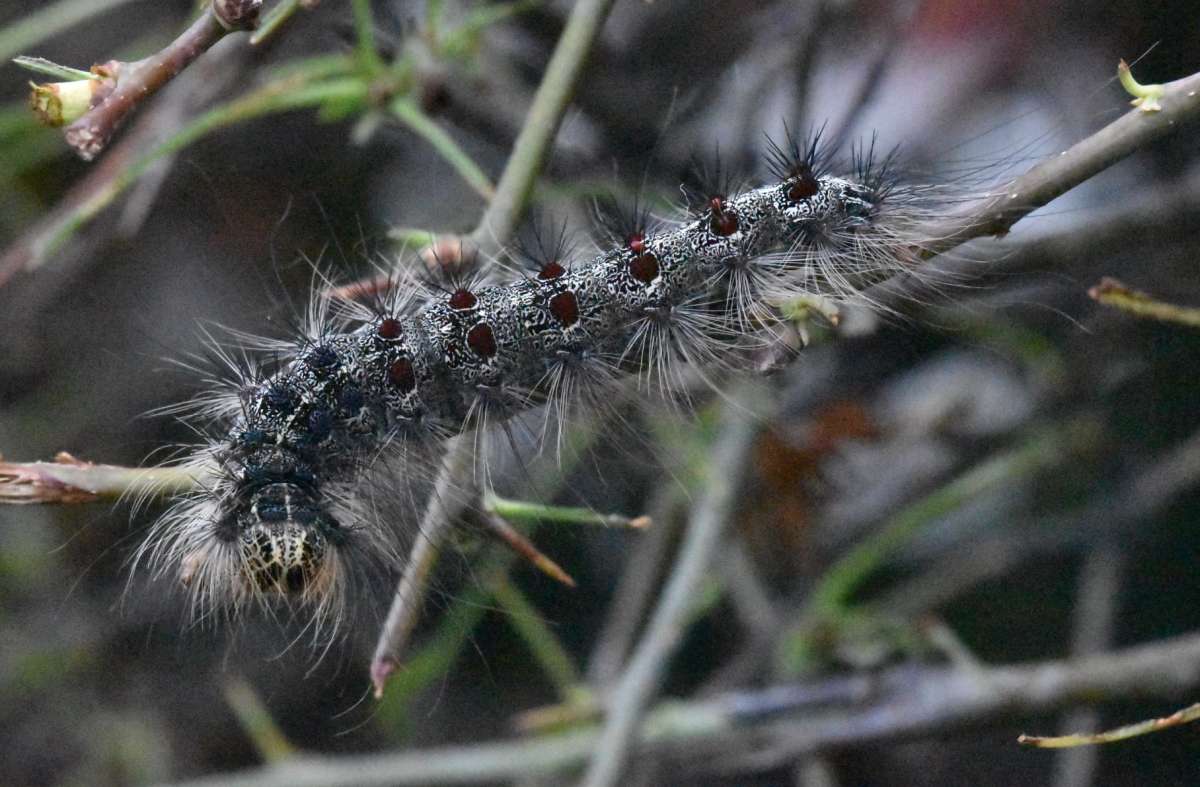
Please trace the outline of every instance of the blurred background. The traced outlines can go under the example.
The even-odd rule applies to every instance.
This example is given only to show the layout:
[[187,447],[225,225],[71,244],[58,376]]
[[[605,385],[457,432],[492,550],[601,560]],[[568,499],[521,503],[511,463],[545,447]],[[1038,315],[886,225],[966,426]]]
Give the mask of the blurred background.
[[[1019,224],[1007,238],[977,242],[942,261],[942,286],[895,298],[896,316],[846,308],[838,327],[814,323],[811,347],[766,382],[778,409],[756,439],[727,545],[663,688],[666,697],[697,698],[795,680],[868,673],[899,664],[1007,663],[1110,650],[1200,627],[1197,454],[1179,451],[1197,438],[1200,335],[1185,326],[1139,319],[1089,300],[1087,289],[1109,275],[1167,302],[1200,307],[1196,249],[1200,196],[1195,130],[1187,129],[1125,160]],[[45,36],[46,27],[83,3],[0,0],[0,454],[10,461],[50,459],[60,450],[92,461],[143,466],[193,436],[180,422],[144,413],[196,393],[197,379],[169,362],[200,350],[208,324],[278,335],[310,287],[312,259],[344,279],[363,272],[365,260],[394,259],[408,231],[469,232],[485,208],[482,196],[429,140],[368,102],[333,102],[229,122],[142,167],[138,157],[291,70],[308,75],[319,57],[349,54],[357,39],[349,2],[326,0],[298,14],[257,49],[230,35],[139,110],[99,161],[78,161],[56,130],[36,127],[25,104],[30,74],[7,61],[22,53],[76,67],[143,56],[169,43],[196,10],[188,1],[98,0],[77,23]],[[701,493],[719,405],[700,398],[694,417],[648,409],[635,418],[639,439],[588,437],[587,461],[538,471],[544,501],[655,519],[648,532],[543,523],[535,540],[579,581],[571,591],[522,564],[503,577],[486,546],[465,543],[443,568],[406,668],[379,704],[368,698],[367,664],[394,577],[380,577],[378,598],[363,599],[347,636],[319,660],[275,623],[253,620],[236,632],[188,626],[182,605],[165,587],[130,579],[126,562],[160,506],[0,507],[0,782],[7,784],[146,784],[247,768],[287,749],[346,754],[491,740],[546,723],[519,714],[548,705],[579,711],[578,686],[610,686],[667,572],[690,508]],[[734,183],[764,182],[766,134],[825,126],[827,138],[898,146],[906,170],[981,190],[1060,151],[1127,110],[1113,67],[1124,57],[1144,84],[1200,71],[1200,19],[1187,2],[971,2],[623,0],[609,18],[534,199],[537,214],[564,222],[586,250],[591,200],[612,193],[665,214],[696,161],[721,164]],[[1198,731],[1185,727],[1079,757],[1016,747],[1016,734],[1118,724],[1167,713],[1196,697],[1105,704],[1070,716],[1018,714],[921,738],[837,747],[817,757],[712,757],[684,746],[639,758],[628,783],[692,785],[1193,784]],[[571,3],[372,2],[374,42],[384,62],[407,63],[401,87],[491,180],[499,175]],[[115,183],[122,188],[93,220],[72,224],[81,204]],[[873,545],[867,567],[848,575],[844,557]],[[816,616],[810,600],[832,596],[838,603]]]

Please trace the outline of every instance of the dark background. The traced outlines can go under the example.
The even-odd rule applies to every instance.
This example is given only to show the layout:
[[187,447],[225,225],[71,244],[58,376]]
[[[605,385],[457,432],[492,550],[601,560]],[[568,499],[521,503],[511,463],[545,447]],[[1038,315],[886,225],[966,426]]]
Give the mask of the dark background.
[[[1081,418],[1097,430],[1093,447],[1051,473],[1004,486],[929,526],[895,555],[862,597],[877,598],[994,544],[1015,547],[1021,557],[922,613],[935,613],[979,659],[991,663],[1067,657],[1077,617],[1078,571],[1096,550],[1121,564],[1109,593],[1116,603],[1112,647],[1183,633],[1200,625],[1195,494],[1121,521],[1109,515],[1136,475],[1197,429],[1198,334],[1184,327],[1136,320],[1089,301],[1086,289],[1108,274],[1170,302],[1198,305],[1196,133],[1189,128],[1114,167],[1020,224],[1004,241],[983,241],[962,254],[966,279],[881,320],[858,314],[835,342],[827,334],[773,382],[785,406],[759,447],[737,527],[770,590],[783,605],[801,597],[835,556],[894,511],[1039,427]],[[537,209],[567,221],[583,240],[588,199],[607,189],[672,201],[694,158],[721,161],[748,184],[764,179],[764,134],[817,125],[840,130],[863,80],[883,60],[883,76],[849,131],[900,148],[907,169],[950,179],[971,170],[969,192],[1061,150],[1123,112],[1128,98],[1111,77],[1118,57],[1133,61],[1141,82],[1168,81],[1200,70],[1200,19],[1191,3],[924,2],[909,26],[903,9],[884,2],[829,3],[819,34],[810,35],[807,2],[618,2],[564,125]],[[59,450],[110,464],[147,464],[191,434],[173,419],[142,414],[195,393],[195,379],[165,361],[198,350],[206,322],[271,334],[308,292],[312,259],[347,277],[370,255],[394,256],[390,226],[469,232],[484,205],[423,142],[393,123],[355,144],[350,121],[325,123],[304,111],[258,119],[213,133],[180,153],[152,186],[139,185],[41,267],[0,287],[0,451],[9,460],[49,459]],[[313,651],[268,622],[250,621],[235,638],[225,628],[190,627],[163,587],[129,579],[126,560],[158,510],[101,506],[0,508],[0,781],[9,784],[140,784],[246,767],[260,760],[225,699],[230,681],[248,682],[291,742],[313,752],[369,752],[509,735],[513,713],[555,700],[553,690],[502,613],[490,610],[446,672],[402,700],[369,701],[366,668],[390,578],[346,627],[351,633],[314,666]],[[549,3],[489,29],[472,64],[455,67],[427,105],[492,178],[497,177],[570,4]],[[841,784],[1054,784],[1055,755],[1017,748],[1018,731],[1056,731],[1056,718],[1021,718],[924,740],[835,751],[826,762]],[[597,644],[618,577],[646,536],[545,526],[537,541],[580,581],[570,593],[524,567],[513,575],[582,667]],[[93,167],[71,157],[54,130],[25,130],[0,146],[0,247],[15,243]],[[187,21],[189,2],[129,2],[40,44],[31,53],[74,66],[154,51]],[[225,58],[212,72],[210,105],[239,96],[280,61],[351,46],[348,4],[326,0],[261,53]],[[566,479],[563,500],[632,515],[644,512],[673,474],[624,459],[620,437]],[[1185,727],[1101,751],[1097,784],[1189,784],[1195,771],[1197,731]],[[671,667],[666,693],[684,695],[710,683],[741,640],[722,601],[697,623]],[[792,767],[681,775],[679,762],[642,763],[644,783],[783,784],[794,780]],[[421,3],[375,2],[378,40],[395,48],[420,27]],[[432,629],[471,585],[471,549],[452,560],[424,627]],[[1172,711],[1196,698],[1104,706],[1101,722],[1110,726]],[[17,118],[29,74],[1,65],[0,101]],[[45,4],[0,0],[0,30]],[[1128,215],[1137,207],[1170,220],[1150,233]],[[739,676],[742,687],[772,682],[768,664]],[[910,658],[887,647],[873,664]],[[670,417],[650,410],[641,425]]]

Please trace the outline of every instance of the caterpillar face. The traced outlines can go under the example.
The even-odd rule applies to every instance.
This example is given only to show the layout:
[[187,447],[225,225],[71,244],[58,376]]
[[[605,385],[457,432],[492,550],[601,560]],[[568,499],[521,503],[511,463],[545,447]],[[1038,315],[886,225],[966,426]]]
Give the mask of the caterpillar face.
[[333,557],[338,526],[322,508],[314,493],[295,483],[273,483],[254,492],[248,509],[235,517],[237,533],[238,568],[242,581],[255,590],[286,595],[302,595],[307,591],[317,590],[329,573],[325,566]]
[[239,539],[239,549],[244,579],[260,591],[293,594],[303,593],[320,575],[326,558],[327,540],[312,528],[292,522],[278,524],[256,524],[242,533]]

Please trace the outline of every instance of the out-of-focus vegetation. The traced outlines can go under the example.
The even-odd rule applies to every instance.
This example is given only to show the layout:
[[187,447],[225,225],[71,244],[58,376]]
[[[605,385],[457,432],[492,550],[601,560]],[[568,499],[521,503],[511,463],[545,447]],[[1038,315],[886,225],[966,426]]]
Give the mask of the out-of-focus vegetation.
[[[836,328],[814,319],[811,347],[768,381],[776,412],[756,438],[728,537],[668,673],[663,695],[691,702],[778,684],[860,677],[897,665],[977,667],[1100,652],[1193,631],[1200,625],[1196,480],[1200,335],[1186,320],[1154,319],[1200,307],[1196,246],[1200,188],[1193,129],[1117,165],[1018,225],[1008,237],[959,249],[947,287],[900,302],[895,317],[847,309]],[[170,43],[196,11],[192,1],[0,3],[0,448],[6,460],[50,459],[59,451],[111,465],[148,465],[194,437],[178,423],[141,414],[193,394],[196,381],[164,360],[198,351],[205,322],[278,333],[308,296],[312,259],[346,279],[400,253],[401,239],[467,231],[479,222],[571,5],[565,2],[268,2],[258,45],[229,35],[129,117],[105,155],[86,165],[25,106],[30,74],[7,61],[22,53],[76,68],[142,57]],[[410,656],[378,704],[368,698],[366,668],[394,577],[381,578],[377,599],[363,599],[349,636],[320,659],[275,622],[189,627],[177,601],[123,566],[157,507],[0,507],[0,781],[15,784],[140,784],[223,772],[292,755],[364,753],[590,729],[671,566],[689,511],[706,489],[721,400],[684,415],[651,408],[634,416],[638,440],[601,424],[580,463],[505,470],[496,506],[514,523],[539,518],[535,541],[578,581],[573,591],[479,543],[446,557]],[[1200,71],[1199,23],[1189,3],[881,2],[626,2],[609,18],[533,200],[537,212],[566,221],[584,249],[592,197],[636,192],[656,210],[673,201],[697,158],[752,184],[766,176],[763,134],[812,125],[896,146],[913,175],[992,184],[1062,150],[1125,110],[1128,98],[1110,76],[1117,58],[1130,60],[1143,84]],[[1187,783],[1194,770],[1193,730],[1183,727],[1072,759],[1015,745],[1018,732],[1057,732],[1163,716],[1194,697],[1106,703],[1068,715],[1015,715],[923,737],[791,755],[679,745],[635,760],[632,777],[648,784],[806,784],[815,772],[840,784]],[[654,519],[646,531],[580,524],[579,509]],[[682,728],[666,703],[650,717],[668,731]]]

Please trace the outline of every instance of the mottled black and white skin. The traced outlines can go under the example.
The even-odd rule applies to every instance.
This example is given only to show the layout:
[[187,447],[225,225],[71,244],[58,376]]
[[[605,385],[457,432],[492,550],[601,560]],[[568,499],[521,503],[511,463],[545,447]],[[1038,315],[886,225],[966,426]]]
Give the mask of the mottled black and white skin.
[[335,325],[320,306],[301,340],[273,345],[274,366],[258,366],[204,411],[218,431],[212,442],[189,460],[205,478],[200,490],[178,501],[155,528],[142,553],[164,573],[179,572],[199,614],[281,597],[307,604],[320,613],[333,611],[347,596],[347,583],[363,561],[388,559],[394,541],[376,521],[359,488],[368,469],[379,461],[434,463],[438,443],[469,428],[486,428],[540,403],[560,407],[574,400],[602,400],[610,382],[634,373],[669,391],[679,364],[703,367],[735,365],[747,337],[769,331],[776,305],[801,295],[840,295],[861,288],[862,277],[904,268],[916,212],[901,209],[917,203],[868,158],[850,178],[821,174],[811,145],[782,160],[777,183],[732,195],[713,194],[682,224],[635,230],[586,263],[544,258],[534,271],[506,284],[415,290],[409,283],[395,283],[402,293],[380,308],[360,309]]

